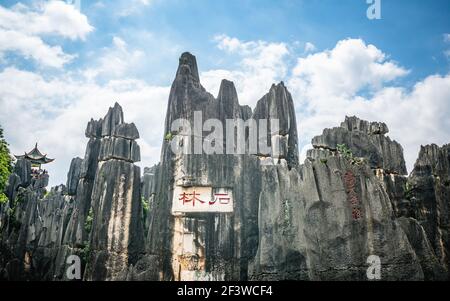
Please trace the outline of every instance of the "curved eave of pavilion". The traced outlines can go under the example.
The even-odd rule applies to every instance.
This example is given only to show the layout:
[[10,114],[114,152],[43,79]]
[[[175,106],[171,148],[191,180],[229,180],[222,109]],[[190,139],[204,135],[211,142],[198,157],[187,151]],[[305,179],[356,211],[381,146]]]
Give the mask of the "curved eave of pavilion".
[[46,155],[40,158],[33,158],[26,155],[20,155],[22,156],[16,155],[14,156],[18,159],[16,160],[25,159],[29,161],[33,164],[39,165],[43,164],[47,164],[52,162],[56,159],[51,159],[46,157]]

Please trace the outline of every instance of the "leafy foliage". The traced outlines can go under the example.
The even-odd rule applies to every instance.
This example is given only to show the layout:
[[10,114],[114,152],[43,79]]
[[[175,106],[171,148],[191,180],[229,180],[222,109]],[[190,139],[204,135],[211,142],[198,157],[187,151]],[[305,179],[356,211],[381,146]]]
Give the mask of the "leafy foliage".
[[149,206],[149,202],[144,198],[141,199],[143,211],[143,219],[146,220],[148,213],[150,209]]
[[85,242],[81,248],[81,253],[80,251],[81,259],[82,259],[84,263],[86,263],[88,262],[91,255],[91,251],[90,246],[88,242]]
[[11,158],[7,142],[5,140],[3,134],[3,130],[0,126],[0,204],[7,202],[8,200],[5,194],[4,193],[9,176],[11,174],[12,170],[12,165]]
[[167,141],[171,141],[173,139],[174,135],[170,132],[168,132],[165,136],[164,140],[165,139]]
[[359,158],[354,156],[352,151],[351,150],[347,145],[343,144],[337,144],[337,152],[350,162],[352,164],[360,165],[364,163],[364,159],[363,158]]
[[90,233],[92,229],[93,217],[93,212],[92,207],[89,211],[88,216],[87,215],[86,220],[84,226],[85,231],[89,234]]

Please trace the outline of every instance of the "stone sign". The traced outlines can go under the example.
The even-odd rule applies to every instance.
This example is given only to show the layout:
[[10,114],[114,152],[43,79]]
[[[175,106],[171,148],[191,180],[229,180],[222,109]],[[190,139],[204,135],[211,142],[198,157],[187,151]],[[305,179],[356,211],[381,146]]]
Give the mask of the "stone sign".
[[176,186],[174,192],[172,206],[172,214],[196,212],[220,212],[225,213],[233,212],[233,199],[232,190],[227,188],[197,187],[186,187]]

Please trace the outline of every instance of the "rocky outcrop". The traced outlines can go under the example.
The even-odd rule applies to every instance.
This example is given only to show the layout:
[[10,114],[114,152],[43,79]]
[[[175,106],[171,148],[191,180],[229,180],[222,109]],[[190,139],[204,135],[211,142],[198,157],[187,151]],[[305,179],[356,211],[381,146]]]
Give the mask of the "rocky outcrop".
[[72,159],[71,163],[67,177],[67,182],[66,186],[68,190],[68,194],[71,195],[76,195],[79,180],[81,173],[81,169],[83,162],[82,158],[77,157],[73,159]]
[[440,263],[444,265],[448,271],[449,264],[450,248],[449,234],[450,228],[449,219],[450,197],[450,145],[448,144],[441,147],[434,145],[421,146],[419,157],[416,162],[413,170],[407,182],[405,195],[409,202],[409,216],[414,217],[424,229],[432,247]]
[[77,255],[81,260],[81,274],[85,274],[84,279],[107,280],[126,279],[128,266],[133,265],[144,244],[140,195],[140,169],[132,163],[140,158],[139,148],[134,139],[139,137],[136,126],[124,123],[122,109],[117,103],[108,113],[104,119],[89,122],[85,133],[89,140],[84,159],[74,158],[71,163],[66,186],[54,187],[46,194],[44,189],[49,177],[31,178],[31,165],[26,161],[18,161],[9,188],[11,200],[7,206],[8,210],[2,211],[2,239],[0,245],[6,256],[1,258],[0,274],[2,279],[17,280],[67,280],[67,258],[71,255]]
[[159,164],[149,168],[144,168],[144,173],[142,178],[141,189],[141,197],[143,201],[144,210],[143,211],[144,233],[147,233],[152,222],[153,216],[153,209],[155,205],[156,185],[156,181],[158,177],[160,170],[160,166]]
[[[86,149],[84,158],[81,162],[75,159],[76,163],[71,166],[68,177],[69,194],[73,192],[74,182],[79,182],[76,186],[75,201],[75,207],[69,221],[64,237],[64,244],[77,249],[84,249],[88,247],[89,234],[86,225],[91,205],[91,200],[92,192],[99,160],[100,147],[103,118],[97,121],[92,119],[88,123],[85,133],[86,137],[89,138]],[[78,174],[78,164],[82,164],[79,172],[78,179],[69,176],[73,174]]]
[[[135,163],[140,160],[139,133],[134,123],[125,123],[122,108],[116,103],[101,120],[90,120],[85,131],[88,142],[84,158],[73,158],[65,184],[46,191],[47,175],[38,179],[32,177],[29,162],[18,160],[5,192],[10,201],[0,208],[0,280],[67,280],[68,256],[77,255],[81,260],[81,280],[368,280],[368,267],[379,257],[381,280],[448,280],[449,249],[448,230],[450,159],[449,146],[423,146],[413,171],[407,178],[402,146],[387,136],[387,124],[349,117],[338,127],[326,129],[312,141],[313,146],[303,164],[299,163],[297,124],[292,96],[282,82],[273,86],[257,103],[255,109],[240,105],[233,81],[223,80],[216,98],[201,86],[196,58],[185,52],[181,57],[168,102],[160,163],[144,170],[143,178]],[[184,131],[186,125],[191,125],[191,132]]]
[[387,194],[371,170],[367,165],[355,165],[341,155],[328,156],[324,154],[326,161],[308,160],[297,170],[288,171],[280,166],[275,167],[269,166],[264,168],[263,183],[259,206],[259,248],[254,262],[251,279],[260,280],[367,280],[367,258],[372,255],[380,256],[382,263],[382,280],[419,280],[424,278],[420,264],[405,234],[394,219],[390,201]]
[[[268,144],[271,148],[271,153],[260,153],[260,155],[272,157],[275,159],[286,160],[289,167],[297,166],[299,163],[297,126],[294,105],[291,95],[288,91],[283,82],[272,86],[268,94],[258,101],[253,115],[253,119],[258,120],[267,120],[268,134],[267,138]],[[274,131],[270,123],[277,119],[279,129]],[[275,145],[279,145],[279,149],[274,151]],[[274,152],[278,153],[274,156]]]
[[143,251],[144,241],[142,221],[142,211],[140,193],[140,168],[133,163],[140,160],[139,148],[134,139],[139,137],[136,127],[132,124],[123,124],[123,115],[121,107],[116,103],[115,107],[110,109],[102,124],[102,136],[100,147],[99,161],[93,188],[91,205],[93,217],[89,246],[91,251],[84,276],[86,280],[120,280],[126,279],[128,266],[135,264],[138,256]]
[[[218,280],[246,279],[248,260],[256,253],[257,230],[257,205],[260,183],[259,178],[242,171],[246,170],[258,173],[259,159],[255,156],[219,154],[210,155],[202,154],[174,154],[170,147],[174,140],[194,145],[196,141],[188,141],[174,132],[174,139],[163,141],[160,170],[156,182],[156,191],[151,223],[147,239],[146,254],[140,261],[145,262],[153,261],[160,264],[154,268],[155,274],[140,273],[146,279],[177,280],[197,280],[201,279]],[[173,132],[171,128],[172,122],[180,118],[185,118],[193,124],[195,112],[200,112],[203,121],[213,118],[223,121],[227,119],[247,119],[250,115],[249,108],[239,105],[234,84],[228,81],[222,81],[218,99],[206,92],[199,82],[195,57],[185,52],[180,59],[180,65],[170,93],[166,120],[165,133]],[[234,213],[202,213],[173,215],[171,212],[173,199],[180,197],[173,194],[177,187],[191,188],[199,186],[217,188],[225,187],[231,190],[235,201]],[[202,135],[192,139],[205,138],[210,133],[202,131]],[[184,247],[184,241],[192,247]]]
[[388,127],[383,123],[376,122],[372,123],[358,119],[357,117],[346,117],[346,120],[338,127],[330,129],[325,129],[321,135],[313,138],[312,142],[313,148],[322,148],[332,150],[337,150],[339,145],[344,145],[351,151],[354,156],[365,158],[372,169],[382,169],[390,173],[403,175],[407,174],[405,162],[403,156],[403,150],[400,144],[385,136],[388,131]]

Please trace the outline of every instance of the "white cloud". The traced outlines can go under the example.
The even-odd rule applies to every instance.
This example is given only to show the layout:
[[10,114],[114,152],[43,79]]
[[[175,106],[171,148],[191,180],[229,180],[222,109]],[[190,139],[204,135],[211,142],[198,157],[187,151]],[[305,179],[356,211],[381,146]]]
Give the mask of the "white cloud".
[[128,0],[124,1],[120,4],[117,6],[121,7],[118,11],[118,16],[121,17],[127,17],[132,15],[141,11],[142,7],[145,7],[150,5],[152,1],[153,0]]
[[138,80],[129,79],[109,81],[106,85],[100,85],[68,77],[57,79],[46,79],[38,74],[7,67],[0,75],[0,107],[0,119],[12,152],[20,154],[31,149],[35,142],[39,142],[43,151],[48,152],[49,157],[55,157],[57,161],[46,166],[51,174],[51,185],[55,185],[65,181],[71,159],[76,156],[83,157],[87,141],[84,135],[84,131],[87,123],[92,117],[97,119],[102,117],[106,114],[108,107],[113,105],[117,100],[123,107],[126,122],[135,122],[142,138],[137,141],[141,147],[142,161],[139,166],[148,166],[159,161],[161,143],[163,135],[164,118],[169,91],[169,87],[155,87]]
[[60,68],[74,58],[74,55],[65,54],[60,46],[52,46],[43,41],[43,36],[52,35],[75,40],[79,39],[84,40],[87,34],[93,30],[93,27],[89,24],[86,16],[82,14],[71,5],[69,5],[62,1],[49,1],[45,2],[38,2],[35,6],[31,7],[19,3],[8,9],[0,5],[0,56],[8,52],[14,52],[23,56],[34,60],[41,65],[46,66]]
[[287,74],[288,69],[285,60],[289,52],[287,43],[271,43],[264,41],[254,41],[246,42],[223,35],[218,35],[214,39],[217,43],[218,48],[232,54],[237,55],[240,60],[238,69],[232,70],[211,70],[201,73],[202,83],[206,89],[215,95],[217,95],[221,80],[224,78],[234,81],[240,100],[242,104],[254,105],[269,89],[272,83],[282,80]]
[[65,54],[60,46],[50,46],[44,43],[39,37],[27,35],[17,31],[6,30],[0,29],[0,53],[2,54],[6,52],[17,52],[26,58],[31,58],[38,62],[40,65],[58,68],[60,68],[65,64],[71,61],[74,57],[73,55]]
[[419,82],[410,90],[396,85],[396,80],[408,74],[408,70],[389,59],[387,55],[375,46],[366,44],[362,39],[346,39],[338,42],[333,49],[319,52],[298,58],[295,66],[290,66],[290,60],[295,56],[290,45],[283,43],[270,43],[262,41],[252,41],[244,42],[236,38],[221,35],[214,38],[219,49],[242,58],[239,67],[232,69],[209,70],[201,74],[203,85],[210,91],[216,94],[222,77],[235,81],[241,102],[253,106],[260,97],[268,92],[271,84],[284,79],[293,96],[296,108],[301,151],[303,160],[307,149],[311,148],[310,142],[313,136],[321,134],[323,128],[338,126],[346,116],[354,114],[370,121],[382,121],[387,123],[391,129],[390,136],[400,142],[404,148],[408,169],[411,169],[417,157],[420,145],[432,143],[444,144],[450,142],[450,137],[448,132],[450,108],[450,76],[431,76]]
[[84,40],[89,33],[95,29],[90,25],[86,16],[82,14],[72,5],[67,4],[66,2],[53,0],[54,1],[39,2],[33,7],[29,7],[22,4],[16,5],[8,9],[0,6],[0,27],[7,29],[21,32],[25,34],[34,35],[55,35],[74,40],[79,39]]
[[347,97],[352,96],[360,90],[366,88],[376,89],[381,87],[383,83],[391,81],[401,76],[407,75],[408,71],[393,62],[386,60],[386,55],[373,45],[367,45],[360,39],[347,39],[338,42],[334,49],[325,51],[310,55],[305,58],[299,58],[297,64],[293,70],[293,74],[294,78],[302,79],[297,84],[305,88],[303,93],[308,95],[309,99],[330,95]]
[[[417,157],[420,144],[438,143],[442,144],[450,142],[450,138],[448,133],[450,108],[448,101],[450,97],[450,76],[431,76],[418,83],[410,90],[395,85],[395,80],[409,72],[394,62],[387,60],[387,55],[373,45],[367,45],[360,39],[346,39],[338,42],[334,49],[321,52],[299,59],[289,80],[288,85],[296,102],[297,114],[301,144],[305,146],[302,151],[303,159],[312,137],[321,133],[322,128],[338,126],[346,115],[355,115],[370,121],[382,121],[387,123],[391,131],[389,135],[394,139],[400,142],[404,148],[408,168],[410,171]],[[368,88],[374,96],[365,95]],[[390,88],[389,83],[394,84]]]
[[87,69],[83,72],[87,79],[91,80],[98,77],[117,78],[123,77],[130,69],[137,67],[141,63],[145,56],[144,52],[140,50],[128,50],[129,47],[125,41],[119,37],[115,36],[113,39],[111,47],[98,52],[99,57],[97,61],[92,63],[93,67]]
[[445,33],[447,34],[444,34],[444,42],[449,43],[450,43],[450,34],[449,33]]
[[304,52],[307,53],[314,52],[316,50],[316,46],[312,43],[311,42],[307,42],[305,43]]

